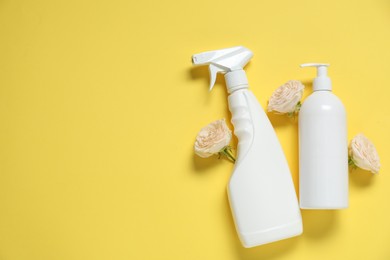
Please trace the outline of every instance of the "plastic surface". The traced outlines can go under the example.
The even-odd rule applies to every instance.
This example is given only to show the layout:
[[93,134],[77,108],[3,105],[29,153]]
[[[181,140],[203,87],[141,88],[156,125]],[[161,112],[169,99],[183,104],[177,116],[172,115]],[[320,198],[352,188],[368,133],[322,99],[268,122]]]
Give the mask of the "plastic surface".
[[301,67],[316,67],[317,69],[317,77],[314,79],[313,84],[313,91],[322,90],[331,90],[332,88],[331,80],[327,75],[327,68],[329,65],[330,64],[322,63],[304,63],[306,64],[302,64]]
[[239,237],[244,247],[251,247],[295,236],[302,233],[302,222],[297,199],[289,169],[280,144],[268,118],[250,90],[242,89],[233,93],[228,97],[230,110],[232,114],[232,122],[234,126],[234,132],[239,141],[237,150],[238,155],[234,170],[228,186],[229,199]]
[[215,82],[216,72],[224,72],[229,95],[228,99],[234,127],[234,132],[238,139],[237,159],[233,173],[228,186],[228,195],[238,234],[244,247],[251,247],[268,243],[298,235],[302,233],[302,222],[297,199],[291,175],[281,147],[271,124],[262,108],[252,93],[248,88],[247,79],[243,68],[252,56],[252,52],[244,47],[236,47],[197,54],[193,56],[193,63],[197,65],[209,65],[211,80],[210,90]]
[[300,178],[300,207],[304,209],[339,209],[348,207],[348,152],[347,131],[346,114],[344,106],[337,96],[330,91],[321,90],[313,92],[303,103],[299,115],[299,157],[300,163],[299,168]]

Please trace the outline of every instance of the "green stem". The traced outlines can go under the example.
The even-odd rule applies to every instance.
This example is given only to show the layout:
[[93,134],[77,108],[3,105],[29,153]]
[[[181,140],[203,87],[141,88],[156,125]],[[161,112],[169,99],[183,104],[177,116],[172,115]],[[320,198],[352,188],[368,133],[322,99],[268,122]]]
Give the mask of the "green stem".
[[223,147],[219,153],[220,155],[224,155],[225,156],[234,163],[235,163],[236,159],[234,157],[232,153],[232,148],[229,146],[225,146],[224,149]]
[[299,112],[302,104],[301,103],[300,101],[296,104],[295,109],[295,110],[291,112],[287,113],[288,117],[294,119],[295,119]]
[[295,109],[295,113],[299,113],[300,109],[302,105],[300,101],[299,101],[296,106]]
[[357,167],[356,163],[355,162],[352,158],[352,157],[349,156],[348,160],[348,164],[351,168],[352,169],[356,169]]

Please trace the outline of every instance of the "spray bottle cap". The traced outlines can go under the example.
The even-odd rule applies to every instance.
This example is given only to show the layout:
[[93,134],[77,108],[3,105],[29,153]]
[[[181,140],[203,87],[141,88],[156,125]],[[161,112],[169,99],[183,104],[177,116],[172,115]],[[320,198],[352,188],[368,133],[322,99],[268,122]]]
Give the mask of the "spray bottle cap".
[[331,80],[327,75],[327,68],[330,64],[320,63],[306,63],[299,66],[302,67],[316,67],[317,69],[317,77],[314,79],[313,84],[313,91],[324,90],[332,90],[331,81]]
[[210,92],[213,87],[215,83],[218,72],[224,73],[228,91],[230,93],[237,89],[244,88],[248,88],[248,82],[243,68],[249,61],[253,57],[253,53],[248,49],[241,46],[212,51],[205,52],[198,54],[192,55],[192,61],[194,65],[209,65],[210,79]]

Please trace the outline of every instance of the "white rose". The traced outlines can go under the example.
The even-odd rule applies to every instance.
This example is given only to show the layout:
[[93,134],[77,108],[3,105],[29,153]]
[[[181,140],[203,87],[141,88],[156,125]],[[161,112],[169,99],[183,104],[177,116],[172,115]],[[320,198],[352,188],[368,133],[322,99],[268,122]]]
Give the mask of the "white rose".
[[300,102],[304,89],[304,85],[300,81],[294,80],[290,80],[283,85],[276,89],[273,93],[269,101],[268,106],[268,112],[275,111],[283,114],[287,113],[292,114],[298,112],[300,107]]
[[356,166],[365,170],[370,171],[373,173],[378,173],[380,168],[379,156],[373,143],[367,138],[363,134],[359,134],[353,138],[350,143],[349,148],[349,164]]
[[228,147],[231,140],[232,135],[231,131],[226,124],[225,119],[221,119],[211,123],[205,127],[201,129],[196,138],[194,147],[195,153],[199,156],[203,158],[209,157],[212,155],[220,153],[224,148]]

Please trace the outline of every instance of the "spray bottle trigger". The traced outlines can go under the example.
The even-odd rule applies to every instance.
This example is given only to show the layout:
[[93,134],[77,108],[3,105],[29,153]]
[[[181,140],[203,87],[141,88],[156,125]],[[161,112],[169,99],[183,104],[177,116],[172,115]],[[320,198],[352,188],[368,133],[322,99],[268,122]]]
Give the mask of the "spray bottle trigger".
[[216,81],[218,71],[219,72],[224,72],[224,69],[222,69],[212,64],[209,65],[210,80],[210,84],[209,91],[211,91],[214,86],[214,85]]

